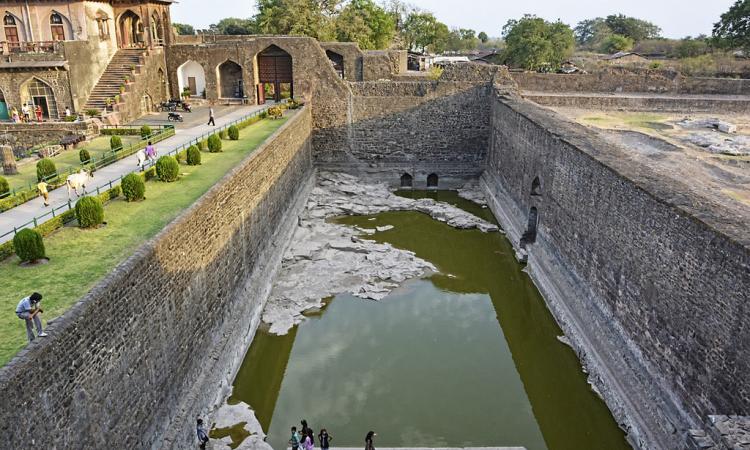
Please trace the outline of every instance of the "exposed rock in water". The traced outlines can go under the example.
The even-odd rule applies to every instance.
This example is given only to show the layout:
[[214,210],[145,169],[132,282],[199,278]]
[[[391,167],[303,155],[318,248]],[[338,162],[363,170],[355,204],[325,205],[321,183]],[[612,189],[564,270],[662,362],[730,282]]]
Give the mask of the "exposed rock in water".
[[741,135],[737,135],[730,137],[713,132],[706,132],[702,133],[692,133],[685,138],[689,142],[706,149],[712,153],[716,153],[737,156],[750,155],[750,137]]
[[497,226],[451,205],[429,199],[410,199],[395,196],[385,184],[365,184],[354,176],[322,172],[318,176],[318,181],[299,220],[299,225],[282,262],[282,267],[263,314],[263,321],[270,325],[270,333],[282,335],[303,320],[302,312],[322,308],[324,299],[340,293],[348,293],[366,299],[381,300],[404,281],[438,270],[430,263],[419,258],[412,252],[395,248],[389,244],[381,244],[363,237],[379,231],[388,231],[392,226],[365,229],[325,222],[329,218],[348,215],[370,215],[390,211],[414,210],[424,213],[455,228],[476,228],[484,232],[499,231]]
[[213,450],[228,450],[234,448],[242,450],[273,450],[271,446],[264,441],[265,435],[260,424],[256,418],[253,410],[246,404],[241,402],[237,404],[231,404],[225,403],[211,417],[212,422],[211,426],[212,430],[237,427],[241,426],[248,436],[236,447],[232,447],[232,439],[228,436],[218,439],[212,437],[209,448]]
[[686,118],[676,124],[682,127],[689,129],[710,129],[717,130],[723,133],[736,133],[738,127],[734,124],[717,118],[693,119]]
[[483,206],[487,205],[486,199],[479,185],[478,180],[472,180],[459,189],[458,188],[458,193],[459,197],[466,199]]

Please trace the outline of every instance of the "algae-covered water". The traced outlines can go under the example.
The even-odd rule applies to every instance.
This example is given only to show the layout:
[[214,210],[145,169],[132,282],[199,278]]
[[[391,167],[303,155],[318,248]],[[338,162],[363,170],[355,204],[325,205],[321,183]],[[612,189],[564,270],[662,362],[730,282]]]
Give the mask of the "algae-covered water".
[[[529,449],[613,450],[630,448],[604,403],[590,389],[574,352],[556,339],[561,333],[533,284],[513,257],[513,250],[502,234],[455,229],[417,212],[390,212],[377,215],[336,219],[338,223],[366,227],[393,225],[394,229],[376,234],[370,238],[412,251],[436,265],[441,273],[407,282],[381,302],[360,299],[347,294],[334,297],[323,311],[309,318],[285,336],[272,336],[259,331],[236,378],[233,400],[251,404],[274,449],[285,449],[290,427],[305,418],[313,429],[326,428],[334,438],[332,446],[361,447],[367,430],[377,431],[377,447],[450,447],[523,446]],[[492,220],[490,211],[460,198],[450,191],[429,194]],[[410,196],[428,196],[417,191]]]

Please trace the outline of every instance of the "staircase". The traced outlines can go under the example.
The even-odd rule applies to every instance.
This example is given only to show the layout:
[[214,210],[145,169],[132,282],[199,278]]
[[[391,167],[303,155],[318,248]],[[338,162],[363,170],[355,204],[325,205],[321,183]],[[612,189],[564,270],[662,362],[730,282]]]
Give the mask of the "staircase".
[[131,66],[140,66],[140,59],[144,54],[144,50],[140,49],[119,49],[112,58],[103,74],[90,94],[84,109],[96,109],[102,112],[106,105],[106,98],[113,98],[120,93],[120,85],[124,84],[124,80],[127,75],[132,81],[134,77],[131,72]]

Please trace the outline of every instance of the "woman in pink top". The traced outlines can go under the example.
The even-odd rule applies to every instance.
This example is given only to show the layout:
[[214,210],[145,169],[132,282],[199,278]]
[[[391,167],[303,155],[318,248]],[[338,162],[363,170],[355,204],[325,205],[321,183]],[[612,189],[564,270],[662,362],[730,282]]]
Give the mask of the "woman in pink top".
[[312,439],[313,434],[311,429],[308,429],[308,433],[305,437],[303,441],[303,444],[304,450],[314,450],[313,437]]

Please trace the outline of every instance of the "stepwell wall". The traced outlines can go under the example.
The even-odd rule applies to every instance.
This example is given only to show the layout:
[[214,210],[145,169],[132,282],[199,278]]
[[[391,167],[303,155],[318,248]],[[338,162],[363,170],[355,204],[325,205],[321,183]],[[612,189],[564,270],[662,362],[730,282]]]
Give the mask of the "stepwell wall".
[[303,108],[262,146],[235,168],[193,205],[98,284],[72,308],[48,328],[50,337],[36,340],[0,370],[0,429],[4,448],[191,448],[194,444],[194,418],[216,404],[227,391],[252,336],[285,245],[312,179],[312,165],[310,135],[312,122],[309,108]]

